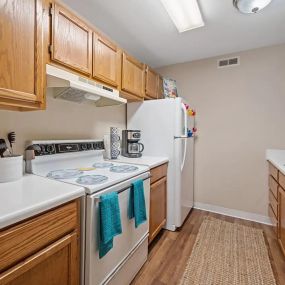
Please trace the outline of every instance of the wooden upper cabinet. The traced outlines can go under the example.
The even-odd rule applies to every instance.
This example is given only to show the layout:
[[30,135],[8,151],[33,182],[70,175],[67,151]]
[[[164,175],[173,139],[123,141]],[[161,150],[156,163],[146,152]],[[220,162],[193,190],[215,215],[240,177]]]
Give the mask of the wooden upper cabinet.
[[100,36],[93,32],[93,77],[114,87],[118,88],[120,84],[121,76],[121,50],[115,45],[108,40]]
[[163,79],[160,75],[158,81],[158,94],[157,99],[163,99],[164,97],[163,81]]
[[121,88],[124,93],[124,97],[127,99],[134,100],[143,100],[144,96],[145,81],[145,65],[134,58],[128,55],[124,52],[122,58],[122,83]]
[[158,93],[158,85],[159,75],[153,70],[148,66],[146,67],[146,71],[145,90],[145,96],[150,99],[157,99]]
[[92,73],[92,31],[86,24],[63,7],[55,2],[51,10],[52,18],[52,24],[51,39],[52,41],[50,50],[51,54],[51,60],[55,62],[90,76]]
[[45,74],[45,66],[43,62],[43,0],[27,0],[23,1],[16,0],[0,1],[0,108],[21,108],[25,109],[34,108],[40,108],[44,100]]

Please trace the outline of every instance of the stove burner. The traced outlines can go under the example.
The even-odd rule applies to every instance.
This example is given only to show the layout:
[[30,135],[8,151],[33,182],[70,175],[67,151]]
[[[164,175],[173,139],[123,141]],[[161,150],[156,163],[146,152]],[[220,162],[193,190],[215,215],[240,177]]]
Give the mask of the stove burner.
[[83,172],[78,170],[79,169],[61,169],[63,170],[58,170],[50,171],[47,175],[47,177],[55,179],[65,179],[76,178],[83,174]]
[[108,180],[108,177],[101,175],[83,175],[85,176],[80,176],[76,181],[76,183],[84,185],[90,185],[99,184],[104,182]]
[[93,166],[93,167],[98,168],[108,168],[114,165],[112,164],[114,163],[108,162],[96,162],[98,163],[94,163]]
[[139,167],[128,165],[122,165],[118,166],[112,166],[110,169],[111,172],[122,173],[127,173],[136,171],[138,168]]

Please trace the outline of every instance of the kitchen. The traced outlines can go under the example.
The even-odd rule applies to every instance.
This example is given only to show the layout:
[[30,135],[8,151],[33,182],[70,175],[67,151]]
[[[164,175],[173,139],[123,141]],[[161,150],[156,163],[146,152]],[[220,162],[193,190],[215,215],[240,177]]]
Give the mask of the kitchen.
[[[13,144],[13,154],[26,155],[25,149],[33,141],[42,142],[58,141],[81,142],[85,141],[100,142],[110,132],[110,128],[141,130],[141,141],[145,148],[142,152],[143,166],[138,162],[139,158],[122,158],[111,160],[114,165],[121,163],[135,165],[144,173],[150,173],[147,169],[152,168],[150,181],[144,181],[145,191],[156,181],[152,171],[169,160],[167,174],[159,174],[157,181],[167,181],[167,214],[170,214],[171,181],[178,173],[170,175],[172,159],[158,147],[152,152],[152,143],[161,141],[170,115],[167,104],[178,99],[163,99],[162,84],[170,79],[176,80],[177,92],[189,105],[188,120],[195,119],[196,134],[192,137],[187,132],[187,146],[194,140],[194,178],[188,183],[194,187],[194,208],[181,228],[175,231],[166,226],[167,221],[160,217],[163,223],[150,244],[147,258],[137,263],[138,267],[145,263],[134,279],[133,284],[177,284],[184,275],[184,284],[212,284],[217,276],[214,270],[211,281],[187,281],[186,266],[189,258],[194,258],[191,252],[205,217],[262,230],[265,237],[267,262],[272,255],[265,277],[258,270],[259,278],[273,279],[272,283],[254,283],[259,284],[285,284],[282,244],[284,238],[283,181],[283,151],[270,151],[284,149],[284,136],[282,129],[285,84],[284,79],[285,47],[284,28],[282,23],[285,13],[284,2],[275,0],[257,14],[244,14],[237,10],[232,1],[223,1],[215,7],[208,0],[198,1],[205,26],[179,34],[161,1],[128,4],[126,0],[119,5],[110,0],[103,4],[98,1],[30,1],[1,1],[0,10],[0,53],[3,57],[0,61],[0,137],[5,138],[8,146],[7,133],[16,132],[16,140]],[[26,175],[19,180],[0,184],[1,202],[0,256],[4,263],[0,263],[0,284],[36,284],[36,278],[46,279],[45,284],[80,284],[129,284],[129,278],[119,282],[114,279],[118,263],[112,267],[100,281],[88,281],[86,269],[89,265],[85,254],[87,225],[85,216],[87,207],[82,188],[36,175]],[[117,106],[96,107],[91,104],[80,104],[56,98],[52,85],[46,64],[104,85],[113,90],[119,90],[120,98]],[[11,250],[8,243],[3,243],[8,232],[54,211],[60,211],[64,223],[60,226],[70,228],[50,239],[38,219],[38,232],[43,234],[43,242],[21,255]],[[72,272],[64,271],[56,259],[44,273],[37,263],[46,264],[41,256],[36,263],[32,263],[33,258],[65,236],[75,232],[81,238],[76,260],[81,267],[74,265]],[[99,266],[109,266],[110,258],[116,249],[116,243],[126,233],[122,214],[123,233],[114,238],[114,247],[99,262]],[[165,117],[164,129],[155,136],[147,130],[155,130],[155,117]],[[43,274],[49,275],[53,267],[63,271],[52,279],[42,278]],[[141,103],[145,106],[155,104],[156,111],[139,111]],[[226,67],[217,66],[230,59],[237,59],[237,64]],[[31,162],[38,167],[45,157],[36,156]],[[196,262],[200,267],[192,267],[192,272],[197,275],[205,264]],[[166,42],[179,42],[178,47],[165,48]],[[56,154],[50,165],[55,170],[57,161]],[[148,221],[137,227],[139,231],[148,226]],[[94,162],[88,162],[79,167],[91,167]],[[148,24],[141,20],[149,13]],[[191,109],[197,110],[196,116],[190,116]],[[21,245],[19,251],[23,252],[27,245]],[[72,31],[78,35],[73,38],[68,32]],[[159,196],[154,205],[162,204]],[[81,210],[81,219],[74,218]],[[269,168],[266,160],[270,160],[273,165]],[[8,223],[7,214],[14,216]],[[126,99],[129,104],[122,104],[121,99]],[[191,177],[191,171],[181,178]],[[132,122],[131,114],[138,117]],[[142,11],[142,15],[136,15],[135,11]],[[225,280],[215,284],[228,284]],[[68,237],[71,245],[74,236]],[[63,280],[70,273],[72,277]],[[26,203],[31,203],[29,211]],[[221,256],[224,248],[219,248]],[[55,189],[61,189],[61,195]]]

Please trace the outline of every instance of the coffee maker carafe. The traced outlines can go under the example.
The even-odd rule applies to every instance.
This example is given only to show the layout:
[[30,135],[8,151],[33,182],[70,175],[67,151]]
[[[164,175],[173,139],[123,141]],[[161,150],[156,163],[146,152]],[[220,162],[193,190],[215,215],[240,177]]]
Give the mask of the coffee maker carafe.
[[144,145],[141,143],[139,143],[140,137],[141,139],[141,134],[140,130],[123,130],[122,133],[122,156],[134,158],[140,157],[142,156],[142,152],[144,149]]

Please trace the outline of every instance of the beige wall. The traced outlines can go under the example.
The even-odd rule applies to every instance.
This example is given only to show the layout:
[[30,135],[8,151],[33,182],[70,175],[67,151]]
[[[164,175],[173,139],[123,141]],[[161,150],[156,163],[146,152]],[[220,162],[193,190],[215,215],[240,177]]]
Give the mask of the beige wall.
[[234,54],[241,56],[241,65],[236,67],[217,69],[217,58],[213,58],[169,66],[159,69],[164,76],[168,76],[177,80],[179,95],[187,99],[197,110],[197,119],[198,137],[196,141],[195,160],[195,201],[238,210],[250,212],[267,216],[267,166],[265,160],[265,152],[267,148],[276,148],[285,149],[285,45],[277,46],[253,50]]
[[103,135],[108,132],[110,126],[115,126],[121,128],[125,128],[125,105],[121,106],[96,108],[96,107],[88,105],[81,105],[66,101],[53,99],[51,96],[47,96],[47,111],[22,112],[0,111],[0,137],[6,136],[7,132],[12,131],[16,131],[16,152],[23,153],[26,142],[33,139],[82,139],[103,138]]

